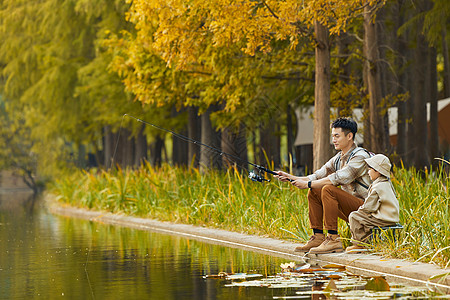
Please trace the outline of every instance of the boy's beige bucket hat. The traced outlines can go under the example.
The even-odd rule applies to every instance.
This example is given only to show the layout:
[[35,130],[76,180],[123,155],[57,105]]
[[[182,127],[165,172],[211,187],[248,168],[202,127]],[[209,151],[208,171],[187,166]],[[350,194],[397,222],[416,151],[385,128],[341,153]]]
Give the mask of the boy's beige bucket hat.
[[382,154],[377,154],[372,157],[365,159],[366,163],[372,168],[377,171],[382,175],[388,178],[390,178],[391,163],[390,164],[389,158]]

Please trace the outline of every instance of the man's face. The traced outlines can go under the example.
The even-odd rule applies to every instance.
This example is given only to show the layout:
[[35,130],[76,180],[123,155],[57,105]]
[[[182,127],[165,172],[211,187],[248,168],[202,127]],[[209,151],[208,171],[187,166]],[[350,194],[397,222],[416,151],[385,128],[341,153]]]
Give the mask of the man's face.
[[350,131],[346,136],[342,128],[332,128],[332,141],[334,146],[336,150],[347,150],[353,143],[353,135]]

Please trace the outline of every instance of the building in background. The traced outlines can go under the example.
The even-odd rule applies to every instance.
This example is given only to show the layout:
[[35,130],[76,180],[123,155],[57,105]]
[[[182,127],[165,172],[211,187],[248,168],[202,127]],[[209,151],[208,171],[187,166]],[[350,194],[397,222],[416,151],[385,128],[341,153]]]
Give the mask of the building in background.
[[[314,137],[313,122],[314,106],[308,107],[296,110],[297,126],[297,135],[294,144],[296,148],[296,163],[301,169],[300,173],[308,173],[313,164],[313,150],[312,146]],[[447,160],[450,156],[450,98],[438,100],[438,122],[439,144],[440,153],[444,153]],[[389,126],[389,131],[391,144],[395,146],[397,141],[397,107],[393,107],[388,110]],[[356,143],[363,146],[363,128],[362,109],[355,109],[352,116],[358,124],[358,132],[356,135]],[[428,118],[428,124],[430,120],[430,103],[427,104]],[[331,108],[332,115],[337,115],[337,109]],[[331,137],[330,139],[330,148],[332,148]]]

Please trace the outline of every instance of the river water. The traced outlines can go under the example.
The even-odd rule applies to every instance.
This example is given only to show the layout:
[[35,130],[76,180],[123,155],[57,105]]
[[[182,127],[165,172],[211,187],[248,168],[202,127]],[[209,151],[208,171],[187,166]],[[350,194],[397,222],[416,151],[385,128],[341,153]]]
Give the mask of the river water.
[[271,299],[277,295],[282,295],[284,291],[253,288],[226,288],[223,280],[204,278],[205,275],[217,274],[221,272],[234,273],[242,272],[269,275],[280,271],[280,266],[285,260],[242,250],[207,244],[179,237],[96,223],[84,220],[61,217],[50,214],[41,201],[33,199],[28,193],[4,193],[0,195],[0,299],[52,299],[57,298],[80,299]]
[[[186,238],[58,216],[49,213],[42,201],[34,198],[28,193],[0,191],[0,299],[214,299],[279,299],[285,296],[301,299],[325,299],[323,288],[331,290],[332,299],[393,299],[414,299],[435,298],[422,289],[391,286],[389,292],[366,291],[368,282],[374,279],[360,277],[349,274],[342,269],[329,269],[325,266],[315,270],[309,265],[296,265],[302,270],[293,272],[282,272],[280,265],[289,262],[284,259],[233,248],[208,244]],[[254,279],[241,280],[229,279],[241,273],[262,275]],[[227,279],[215,276],[224,273],[233,275]],[[377,282],[382,287],[388,283],[378,277]]]

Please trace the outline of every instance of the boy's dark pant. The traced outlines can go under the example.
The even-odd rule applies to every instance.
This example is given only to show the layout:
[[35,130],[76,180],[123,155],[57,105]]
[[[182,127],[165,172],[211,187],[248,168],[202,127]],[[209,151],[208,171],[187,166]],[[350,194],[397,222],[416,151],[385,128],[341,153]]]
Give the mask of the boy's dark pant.
[[309,215],[310,225],[312,229],[338,230],[338,217],[348,222],[348,218],[350,213],[357,210],[364,202],[364,200],[356,197],[332,185],[327,185],[319,189],[310,189],[308,193]]

